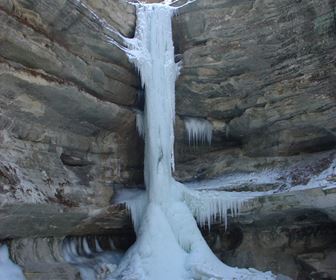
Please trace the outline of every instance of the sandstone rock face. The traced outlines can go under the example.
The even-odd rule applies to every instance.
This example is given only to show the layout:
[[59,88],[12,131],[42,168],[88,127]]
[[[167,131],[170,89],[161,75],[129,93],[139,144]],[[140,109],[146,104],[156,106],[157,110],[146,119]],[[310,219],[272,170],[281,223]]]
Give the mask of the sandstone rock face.
[[[176,88],[176,178],[182,182],[224,176],[228,180],[218,189],[226,189],[231,179],[241,175],[241,180],[232,180],[230,189],[237,191],[268,191],[271,195],[259,198],[242,210],[243,214],[239,219],[231,219],[228,232],[220,225],[214,225],[213,230],[204,234],[217,255],[230,265],[270,270],[300,279],[335,278],[335,242],[336,200],[333,186],[336,181],[335,155],[336,141],[336,20],[336,1],[300,0],[198,0],[181,9],[173,21],[177,60],[183,59],[183,67]],[[138,77],[123,51],[118,47],[123,47],[121,36],[133,37],[136,19],[134,7],[121,0],[82,1],[46,0],[1,0],[0,5],[0,147],[0,239],[15,238],[11,243],[11,256],[24,268],[28,279],[46,279],[46,275],[53,275],[54,279],[78,279],[78,271],[64,262],[59,246],[64,236],[71,235],[123,235],[129,241],[134,238],[127,212],[123,206],[110,204],[117,189],[143,183],[143,142],[135,131],[135,109],[142,106],[136,95],[140,87]],[[204,118],[211,122],[213,129],[212,145],[189,146],[185,125],[186,117]],[[329,169],[317,189],[307,189],[310,181]],[[254,180],[266,173],[276,174],[271,181]]]
[[[116,43],[122,44],[119,33],[125,36],[133,36],[135,17],[134,7],[122,1],[13,1],[0,1],[0,19],[2,27],[0,33],[0,174],[0,203],[5,204],[0,211],[0,238],[42,235],[51,235],[62,236],[76,232],[79,225],[82,231],[102,232],[104,227],[97,227],[97,222],[113,218],[109,213],[117,213],[121,210],[109,209],[115,185],[131,185],[142,182],[142,143],[135,131],[135,116],[133,109],[136,105],[138,79],[124,52],[117,47]],[[117,219],[107,227],[121,226]]]
[[[24,268],[27,280],[56,280],[65,279],[78,280],[82,279],[78,268],[72,264],[68,263],[69,258],[76,256],[78,261],[83,260],[82,265],[93,267],[97,258],[104,258],[104,254],[112,251],[116,252],[127,249],[134,241],[134,232],[127,231],[115,232],[113,236],[108,235],[98,236],[85,236],[79,237],[57,238],[54,237],[42,238],[17,239],[10,242],[11,254],[12,258],[16,263]],[[71,254],[75,251],[75,255],[69,255],[65,256],[64,252],[67,251],[69,254],[69,244],[73,245],[72,246]],[[85,241],[86,248],[82,245]]]
[[271,270],[290,277],[293,279],[334,279],[336,275],[335,264],[335,229],[336,231],[335,221],[330,220],[327,215],[319,211],[306,209],[297,211],[292,210],[287,212],[284,208],[282,214],[274,216],[270,215],[257,222],[250,223],[251,220],[242,218],[231,226],[227,231],[221,226],[214,226],[211,232],[203,231],[207,241],[219,258],[229,265],[244,267],[254,267],[264,271]]
[[[325,183],[320,184],[321,189],[315,191],[304,189],[298,193],[289,192],[287,197],[282,191],[291,189],[298,185],[307,186],[307,182],[335,159],[336,135],[336,95],[335,86],[336,24],[335,17],[336,1],[276,1],[272,0],[250,1],[219,0],[215,1],[196,1],[184,7],[173,20],[177,59],[182,58],[183,66],[176,88],[177,112],[179,116],[177,122],[176,169],[175,176],[180,180],[193,181],[226,174],[226,179],[233,182],[230,188],[239,191],[250,190],[265,191],[276,190],[283,195],[272,195],[248,215],[232,222],[227,233],[222,226],[216,227],[209,233],[205,232],[211,246],[226,263],[235,266],[250,267],[282,273],[297,279],[335,279],[335,245],[335,197],[322,191]],[[194,117],[207,119],[213,124],[213,146],[203,145],[188,147],[184,117]],[[276,180],[261,182],[265,172],[277,172]],[[328,184],[335,186],[335,168]],[[240,181],[234,178],[241,176]]]
[[[197,1],[183,8],[174,19],[175,41],[178,53],[182,55],[183,61],[182,73],[177,83],[177,113],[182,116],[193,116],[206,118],[213,122],[218,144],[229,154],[237,154],[228,150],[234,144],[244,156],[253,157],[286,156],[329,149],[335,146],[336,119],[335,66],[336,41],[335,14],[336,1],[319,2],[314,0],[294,1],[276,1],[272,0],[250,1],[219,0],[217,1]],[[190,160],[183,157],[183,161]]]

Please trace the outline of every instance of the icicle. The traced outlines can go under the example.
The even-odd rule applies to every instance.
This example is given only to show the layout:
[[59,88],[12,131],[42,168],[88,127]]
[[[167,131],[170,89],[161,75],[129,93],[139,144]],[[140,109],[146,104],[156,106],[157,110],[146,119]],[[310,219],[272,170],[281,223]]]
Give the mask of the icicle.
[[78,252],[75,240],[75,238],[71,238],[69,241],[69,249],[72,255],[77,256],[78,256]]
[[[97,237],[94,237],[95,242],[96,252],[92,251],[89,245],[88,238],[84,237],[76,238],[71,237],[64,239],[62,248],[64,259],[68,262],[76,266],[80,272],[81,279],[85,280],[89,280],[106,279],[107,274],[114,271],[122,256],[121,252],[115,251],[103,251],[98,242]],[[84,254],[79,254],[78,250],[81,246],[84,247],[81,249]],[[6,278],[0,278],[1,279],[8,279]],[[1,277],[1,270],[0,275]]]
[[184,199],[186,203],[192,212],[198,222],[202,227],[207,226],[210,231],[211,225],[218,220],[219,222],[224,223],[226,230],[227,226],[228,217],[228,211],[230,211],[231,217],[235,217],[238,215],[243,202],[249,199],[247,196],[242,196],[238,193],[214,191],[204,191],[196,192],[188,190],[184,190]]
[[144,136],[144,130],[145,132],[144,125],[144,119],[143,112],[139,111],[137,111],[136,114],[136,126],[138,134],[143,138]]
[[132,221],[135,229],[135,231],[137,231],[140,225],[146,205],[147,205],[147,197],[146,193],[143,193],[138,196],[128,200],[125,202],[126,206],[129,210],[131,214]]
[[95,238],[94,241],[95,239],[95,244],[96,252],[103,252],[103,250],[100,245],[98,240],[96,236]]
[[88,244],[87,239],[85,236],[83,239],[83,248],[84,252],[88,255],[91,255],[92,253],[92,252]]
[[196,145],[200,143],[204,144],[206,141],[209,145],[211,144],[212,136],[212,129],[213,131],[212,125],[209,121],[205,119],[197,118],[186,117],[184,120],[186,129],[188,134],[189,145],[193,144]]
[[108,237],[108,242],[110,246],[111,249],[114,250],[116,249],[114,242],[111,237]]
[[78,254],[79,255],[83,255],[84,253],[82,244],[83,238],[84,237],[77,237],[75,242]]

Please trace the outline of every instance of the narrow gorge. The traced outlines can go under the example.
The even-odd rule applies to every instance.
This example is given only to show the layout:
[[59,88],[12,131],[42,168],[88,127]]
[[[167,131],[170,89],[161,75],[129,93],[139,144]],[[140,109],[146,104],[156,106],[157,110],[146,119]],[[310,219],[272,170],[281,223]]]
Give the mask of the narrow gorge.
[[[234,279],[336,279],[336,93],[336,0],[322,2],[315,0],[289,1],[261,0],[218,0],[176,1],[169,6],[160,4],[142,5],[119,0],[67,0],[0,0],[0,15],[3,27],[0,33],[0,149],[0,242],[7,245],[11,259],[21,268],[26,279]],[[13,280],[1,275],[9,261],[6,255],[6,247],[2,245],[0,253],[0,280]],[[242,270],[220,265],[218,259],[231,267],[238,267]],[[197,218],[199,229],[193,219],[191,213]],[[176,86],[176,101],[172,94]]]

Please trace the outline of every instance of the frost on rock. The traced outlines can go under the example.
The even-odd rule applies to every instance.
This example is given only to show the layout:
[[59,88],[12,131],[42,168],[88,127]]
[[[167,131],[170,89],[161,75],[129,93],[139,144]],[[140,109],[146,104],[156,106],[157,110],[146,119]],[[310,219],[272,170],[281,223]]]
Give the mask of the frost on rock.
[[2,245],[0,248],[0,279],[3,280],[23,280],[27,279],[24,276],[22,271],[20,267],[12,262],[9,257],[8,249],[6,245]]
[[[131,213],[137,237],[135,244],[128,250],[116,269],[108,275],[107,279],[143,280],[226,279],[273,279],[273,274],[259,272],[255,270],[232,268],[220,262],[207,245],[198,227],[194,215],[201,224],[209,224],[219,215],[225,223],[228,210],[234,215],[238,214],[240,205],[248,198],[225,194],[220,196],[214,192],[205,193],[189,190],[183,185],[175,181],[171,175],[174,168],[174,153],[175,82],[179,72],[179,65],[174,60],[174,48],[172,38],[171,18],[177,9],[163,4],[136,4],[137,10],[137,27],[134,39],[127,39],[129,60],[134,63],[140,74],[142,86],[145,90],[144,107],[143,117],[137,119],[138,130],[144,135],[145,148],[144,176],[146,188],[146,192],[138,196],[129,195],[126,204]],[[210,123],[204,120],[188,119],[187,124],[191,139],[211,142],[212,127]]]
[[205,119],[197,118],[186,117],[184,120],[188,136],[189,145],[193,145],[192,144],[196,145],[200,143],[203,144],[206,142],[210,145],[211,144],[212,136],[212,129],[213,131],[212,125],[209,121]]
[[335,180],[336,182],[336,159],[334,159],[331,163],[329,167],[318,174],[314,176],[309,180],[307,184],[301,184],[296,186],[291,189],[293,190],[299,190],[313,188],[317,188],[321,187],[325,189],[331,189],[336,187]]

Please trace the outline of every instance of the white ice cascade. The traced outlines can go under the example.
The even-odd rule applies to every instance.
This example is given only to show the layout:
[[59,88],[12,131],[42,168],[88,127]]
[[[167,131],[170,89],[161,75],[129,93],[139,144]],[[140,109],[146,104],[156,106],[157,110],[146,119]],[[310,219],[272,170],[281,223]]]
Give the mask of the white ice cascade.
[[225,279],[273,279],[273,275],[269,273],[262,273],[255,270],[231,268],[220,262],[211,251],[202,236],[194,218],[194,214],[202,224],[211,223],[218,214],[225,222],[228,208],[234,216],[239,208],[244,199],[226,193],[209,192],[205,194],[187,189],[184,185],[175,181],[171,175],[174,168],[174,152],[175,82],[179,72],[179,65],[174,62],[174,50],[172,35],[171,19],[176,9],[164,4],[136,4],[137,10],[137,27],[134,39],[125,39],[128,46],[127,53],[130,59],[140,72],[142,86],[145,90],[145,105],[142,123],[137,124],[139,130],[143,131],[145,143],[145,154],[144,173],[146,189],[146,193],[131,199],[126,202],[131,212],[137,237],[135,244],[127,251],[116,270],[112,271],[108,279],[146,280]]
[[[162,188],[168,188],[171,184],[171,167],[174,167],[174,129],[175,107],[175,82],[179,72],[179,65],[174,62],[174,50],[172,38],[171,19],[174,10],[168,6],[160,4],[153,4],[151,5],[141,5],[137,6],[137,26],[135,38],[129,41],[130,52],[128,53],[130,59],[135,65],[140,72],[142,87],[145,88],[145,104],[142,127],[144,132],[145,144],[145,183],[148,188],[150,198],[164,196],[161,191]],[[160,189],[159,194],[156,194],[156,188]],[[150,187],[160,185],[161,187]]]

